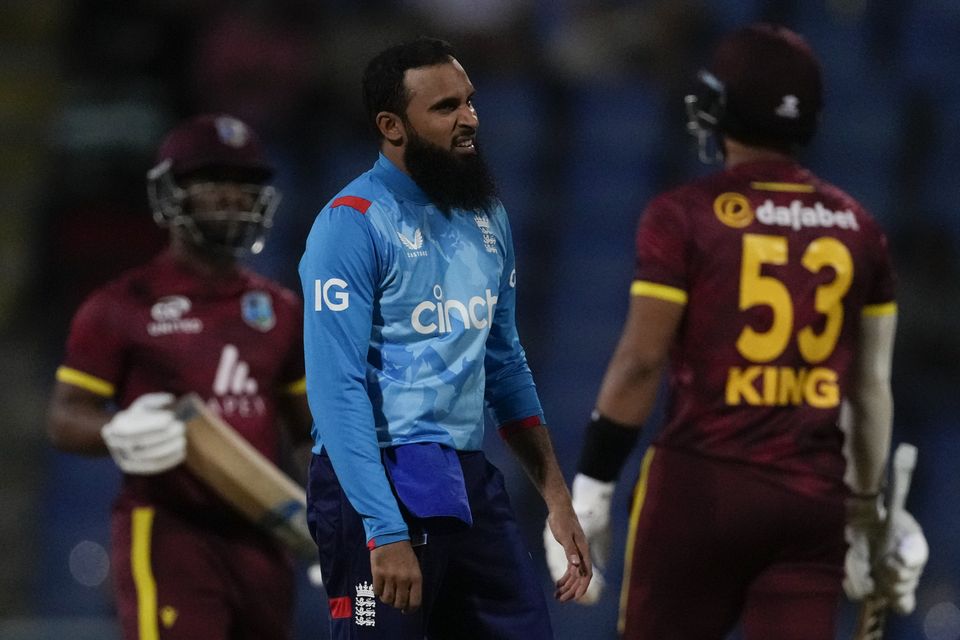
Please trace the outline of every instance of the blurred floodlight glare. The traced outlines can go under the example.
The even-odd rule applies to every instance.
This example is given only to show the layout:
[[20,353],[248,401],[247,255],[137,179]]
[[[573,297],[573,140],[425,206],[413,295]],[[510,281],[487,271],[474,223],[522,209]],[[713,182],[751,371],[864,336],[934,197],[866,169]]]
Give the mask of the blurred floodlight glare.
[[924,618],[923,625],[926,640],[960,640],[960,609],[952,602],[941,602],[929,608]]
[[95,587],[100,585],[106,578],[109,572],[110,564],[108,553],[101,544],[88,540],[84,540],[77,544],[71,551],[69,557],[69,566],[71,574],[78,583],[88,587]]

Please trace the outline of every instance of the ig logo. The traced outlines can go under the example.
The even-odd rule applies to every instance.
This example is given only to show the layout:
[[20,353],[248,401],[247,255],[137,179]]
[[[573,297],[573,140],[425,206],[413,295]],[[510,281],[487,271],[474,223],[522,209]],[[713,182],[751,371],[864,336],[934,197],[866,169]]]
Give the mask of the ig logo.
[[[319,279],[315,279],[314,295],[315,299],[315,303],[314,307],[315,311],[321,311],[325,305],[332,311],[342,311],[348,308],[349,304],[349,294],[345,290],[348,286],[347,282],[339,278],[330,278],[325,282]],[[333,293],[330,289],[334,289]]]

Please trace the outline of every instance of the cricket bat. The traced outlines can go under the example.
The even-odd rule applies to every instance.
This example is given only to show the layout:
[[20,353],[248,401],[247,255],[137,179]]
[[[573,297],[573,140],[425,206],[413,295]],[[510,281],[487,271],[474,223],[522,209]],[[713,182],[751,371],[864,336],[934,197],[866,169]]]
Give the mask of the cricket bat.
[[[901,442],[896,449],[893,460],[891,481],[888,499],[885,529],[881,542],[882,545],[889,539],[895,514],[903,511],[917,459],[917,448],[912,445]],[[874,595],[866,598],[860,609],[856,630],[853,640],[882,640],[884,634],[888,605],[884,597]]]
[[193,393],[178,399],[174,412],[186,425],[187,445],[186,467],[247,519],[263,528],[289,547],[298,556],[306,560],[317,561],[317,548],[308,530],[306,519],[306,498],[304,490],[205,405],[200,397]]

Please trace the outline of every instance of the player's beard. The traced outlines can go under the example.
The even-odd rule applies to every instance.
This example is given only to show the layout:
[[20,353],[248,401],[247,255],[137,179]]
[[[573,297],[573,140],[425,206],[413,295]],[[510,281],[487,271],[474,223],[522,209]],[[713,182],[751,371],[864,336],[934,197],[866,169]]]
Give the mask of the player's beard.
[[464,155],[445,149],[422,138],[408,125],[409,134],[404,154],[405,165],[414,181],[440,210],[448,214],[454,209],[489,211],[495,204],[497,197],[496,185],[475,141],[475,153]]

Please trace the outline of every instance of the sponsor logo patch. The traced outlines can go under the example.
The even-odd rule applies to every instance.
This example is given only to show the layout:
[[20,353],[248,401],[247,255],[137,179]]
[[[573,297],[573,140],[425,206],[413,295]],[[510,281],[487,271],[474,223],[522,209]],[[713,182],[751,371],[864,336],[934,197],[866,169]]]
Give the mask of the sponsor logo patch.
[[245,294],[241,300],[241,314],[245,323],[254,328],[262,332],[270,331],[276,324],[276,318],[272,303],[272,299],[268,293],[261,291],[253,291]]
[[160,298],[151,308],[151,317],[153,321],[147,324],[147,333],[153,337],[180,333],[185,334],[193,334],[200,333],[204,327],[201,320],[197,318],[185,318],[184,316],[189,313],[192,307],[191,301],[183,296],[176,295]]
[[474,214],[474,221],[481,232],[483,237],[483,242],[485,250],[490,253],[497,253],[496,238],[493,234],[492,235],[489,217],[484,213]]
[[422,232],[420,229],[416,229],[413,234],[412,238],[409,238],[401,232],[396,232],[402,244],[407,250],[407,257],[422,257],[427,255],[427,251],[423,249],[424,240]]
[[363,626],[374,627],[376,622],[376,601],[372,585],[364,581],[356,586],[356,594],[354,604],[354,621],[356,625]]
[[771,199],[766,200],[754,210],[745,196],[734,192],[722,193],[714,200],[713,209],[718,220],[726,226],[734,228],[743,228],[749,226],[754,220],[766,226],[790,228],[797,231],[806,228],[836,228],[860,231],[856,216],[852,210],[835,211],[827,208],[819,201],[810,206],[805,205],[799,200],[793,200],[788,206],[777,206]]
[[266,405],[260,393],[257,380],[251,375],[249,364],[240,359],[238,347],[232,344],[224,344],[212,386],[213,397],[207,400],[207,406],[224,417],[248,417],[265,415]]
[[430,335],[435,333],[448,334],[454,331],[457,323],[462,324],[465,330],[474,329],[485,329],[491,325],[498,296],[486,288],[483,296],[472,296],[465,302],[455,299],[445,299],[441,286],[438,284],[433,287],[433,300],[425,300],[416,305],[411,314],[411,325],[416,332],[422,335]]
[[349,306],[349,298],[350,294],[346,290],[349,286],[347,282],[339,278],[330,278],[325,281],[318,279],[315,280],[314,291],[314,311],[322,311],[325,307],[332,311],[341,311],[346,310]]

